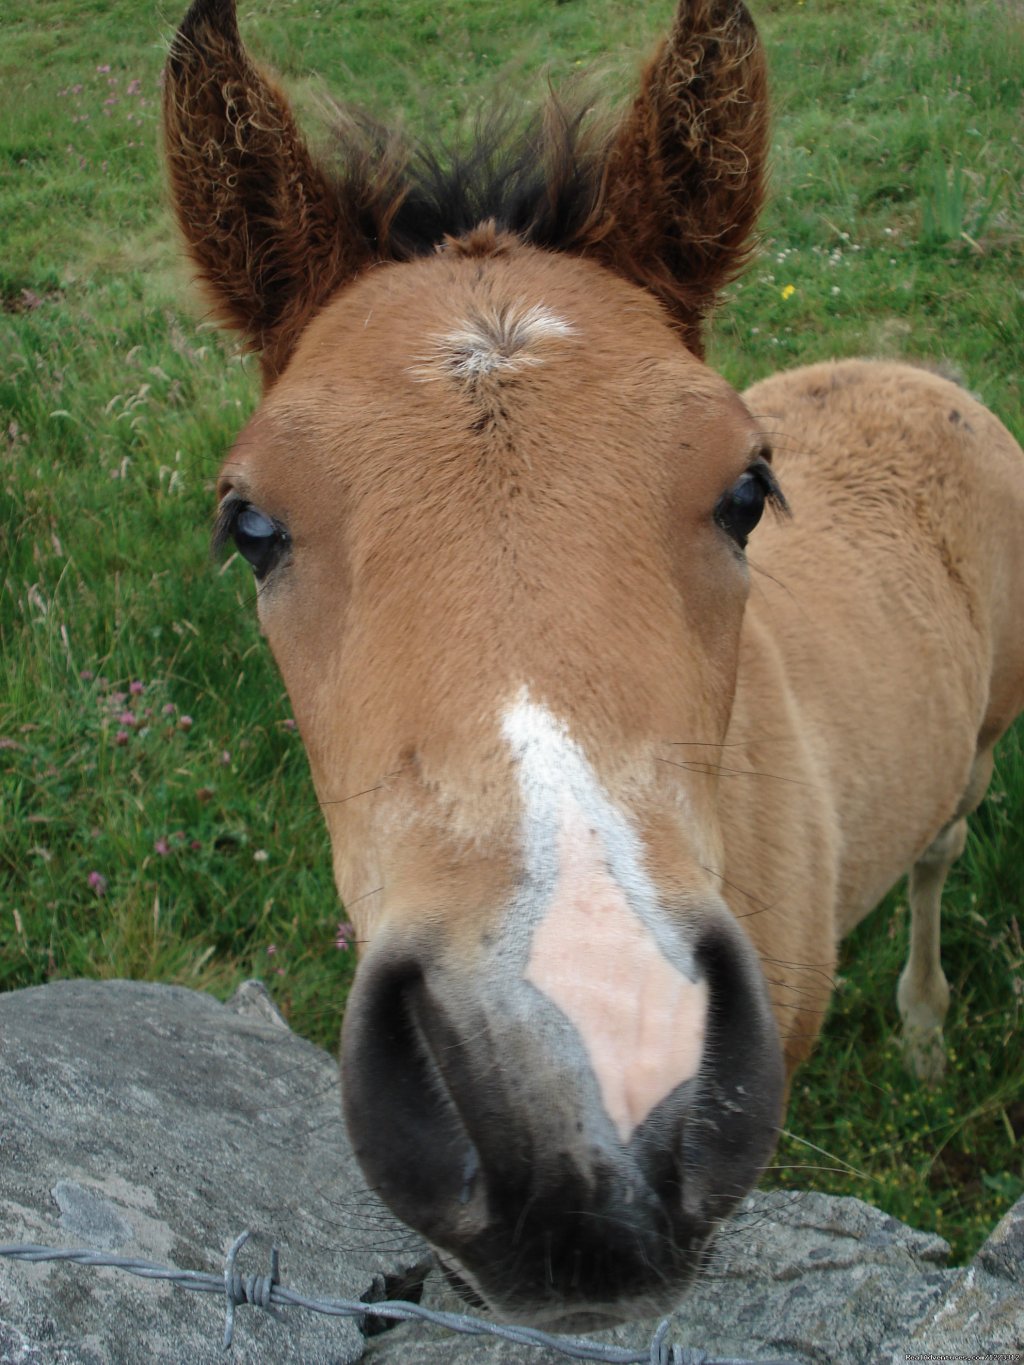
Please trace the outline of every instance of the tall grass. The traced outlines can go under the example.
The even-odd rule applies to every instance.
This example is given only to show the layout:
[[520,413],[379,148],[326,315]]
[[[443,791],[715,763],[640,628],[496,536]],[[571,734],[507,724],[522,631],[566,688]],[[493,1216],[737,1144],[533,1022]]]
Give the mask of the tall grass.
[[[298,1031],[333,1046],[353,965],[331,881],[326,839],[281,685],[258,636],[245,566],[211,564],[206,545],[217,462],[255,401],[254,372],[203,320],[171,231],[155,146],[162,46],[178,14],[122,0],[39,0],[0,19],[0,300],[0,547],[0,988],[16,988],[67,975],[147,977],[227,992],[247,974],[263,975]],[[727,296],[713,332],[712,361],[739,387],[785,364],[861,352],[948,362],[1024,438],[1022,27],[1017,9],[998,0],[864,0],[767,0],[756,8],[770,52],[777,99],[772,198],[759,259]],[[947,896],[944,960],[954,989],[948,1079],[934,1092],[910,1084],[897,1057],[893,995],[908,933],[903,891],[897,890],[845,946],[838,995],[818,1054],[798,1076],[774,1179],[859,1195],[947,1236],[964,1256],[1023,1187],[1024,1049],[1020,1044],[1024,988],[1024,758],[1020,726],[1003,745],[996,777]],[[316,114],[320,72],[356,98],[450,129],[510,64],[539,85],[597,63],[609,88],[623,92],[631,65],[670,16],[667,0],[640,8],[622,1],[381,0],[315,8],[311,0],[255,0],[242,17],[248,40],[292,80],[302,110]]]

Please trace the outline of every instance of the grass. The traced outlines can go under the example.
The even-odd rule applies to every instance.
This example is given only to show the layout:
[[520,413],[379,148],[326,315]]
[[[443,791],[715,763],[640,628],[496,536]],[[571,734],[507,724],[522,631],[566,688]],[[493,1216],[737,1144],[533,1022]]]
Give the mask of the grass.
[[[164,43],[179,13],[121,0],[41,0],[0,21],[0,302],[0,558],[0,989],[74,975],[147,977],[227,993],[248,974],[264,976],[296,1030],[333,1047],[353,964],[350,950],[336,946],[339,920],[325,835],[282,688],[257,633],[248,573],[207,557],[212,483],[219,458],[256,399],[254,371],[200,319],[169,223],[156,150],[157,84]],[[1024,34],[1018,7],[998,0],[864,0],[768,0],[755,7],[770,50],[777,104],[773,197],[758,260],[728,294],[713,331],[712,361],[739,387],[786,364],[862,352],[947,362],[1024,439],[1024,191],[1021,114]],[[946,1236],[965,1258],[1024,1186],[1024,945],[1024,733],[1019,725],[1003,745],[996,777],[947,892],[944,961],[954,989],[948,1079],[934,1092],[910,1084],[896,1055],[894,988],[905,950],[907,915],[899,888],[845,945],[836,1000],[819,1051],[798,1077],[773,1180],[858,1195]],[[433,122],[451,127],[511,62],[524,78],[545,70],[559,78],[596,63],[615,90],[668,16],[669,5],[593,1],[391,0],[316,8],[311,0],[255,0],[243,13],[247,39],[287,75],[305,112],[318,106],[317,70],[380,109],[430,107]]]

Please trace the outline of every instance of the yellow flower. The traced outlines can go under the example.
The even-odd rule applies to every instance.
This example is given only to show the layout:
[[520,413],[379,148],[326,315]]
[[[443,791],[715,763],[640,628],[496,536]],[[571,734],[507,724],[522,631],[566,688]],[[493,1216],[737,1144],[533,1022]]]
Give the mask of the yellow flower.
[[783,300],[787,300],[796,292],[794,284],[786,284],[781,291],[781,296]]

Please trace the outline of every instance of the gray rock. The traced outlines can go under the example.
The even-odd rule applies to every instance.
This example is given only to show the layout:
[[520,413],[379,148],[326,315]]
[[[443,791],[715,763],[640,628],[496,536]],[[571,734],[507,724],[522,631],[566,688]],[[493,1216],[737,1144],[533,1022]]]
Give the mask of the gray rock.
[[[228,1006],[180,988],[125,982],[65,982],[0,997],[0,1241],[89,1247],[220,1275],[227,1246],[246,1227],[257,1234],[239,1258],[242,1273],[264,1273],[271,1237],[281,1248],[282,1283],[312,1297],[350,1297],[421,1278],[425,1248],[367,1192],[344,1136],[334,1060],[292,1034],[260,983],[247,983]],[[985,1351],[1007,1354],[1024,1348],[1024,1199],[1004,1219],[969,1268],[947,1268],[948,1246],[856,1200],[776,1191],[752,1196],[720,1235],[711,1265],[676,1313],[668,1340],[718,1356],[851,1365]],[[223,1302],[118,1271],[52,1263],[29,1265],[0,1258],[0,1365],[95,1365],[222,1360]],[[551,1365],[564,1358],[553,1351],[481,1337],[460,1337],[418,1322],[366,1339],[354,1321],[289,1310],[283,1323],[251,1308],[237,1309],[233,1360],[247,1364],[367,1361],[369,1365]],[[593,1339],[638,1350],[648,1347],[655,1321],[595,1334]],[[426,1281],[424,1303],[459,1313],[464,1309],[434,1273]]]
[[1024,1199],[1019,1200],[1003,1218],[970,1265],[956,1273],[939,1300],[893,1353],[900,1365],[912,1357],[949,1354],[953,1342],[964,1357],[1010,1359],[1019,1351],[1018,1361],[1024,1361]]
[[[896,1358],[894,1343],[906,1342],[916,1324],[937,1306],[961,1272],[941,1268],[950,1248],[940,1237],[916,1231],[859,1200],[812,1193],[773,1191],[753,1194],[720,1235],[713,1261],[675,1313],[668,1340],[678,1345],[736,1359],[783,1359],[801,1364],[857,1365]],[[553,1352],[505,1345],[489,1348],[471,1339],[455,1342],[431,1328],[417,1327],[415,1351],[409,1326],[403,1326],[371,1345],[367,1360],[390,1363],[413,1359],[420,1365],[461,1365],[490,1360],[519,1365],[553,1365],[562,1358]],[[658,1320],[594,1334],[593,1340],[635,1348],[650,1341]],[[434,1290],[424,1301],[458,1312],[458,1303]]]
[[[255,1230],[238,1263],[242,1273],[265,1273],[271,1237],[280,1245],[282,1280],[333,1297],[358,1298],[378,1274],[402,1273],[424,1256],[424,1247],[366,1192],[343,1133],[336,1064],[328,1054],[291,1034],[259,983],[248,983],[230,1007],[185,989],[138,983],[72,981],[0,996],[0,1241],[91,1247],[183,1268],[221,1273],[227,1246],[242,1229]],[[0,1257],[0,1361],[101,1365],[105,1362],[201,1362],[222,1360],[223,1301],[119,1272],[52,1263],[20,1264]],[[297,1361],[340,1365],[362,1358],[364,1339],[354,1321],[291,1311],[283,1323],[250,1308],[238,1309],[234,1358],[240,1362]]]

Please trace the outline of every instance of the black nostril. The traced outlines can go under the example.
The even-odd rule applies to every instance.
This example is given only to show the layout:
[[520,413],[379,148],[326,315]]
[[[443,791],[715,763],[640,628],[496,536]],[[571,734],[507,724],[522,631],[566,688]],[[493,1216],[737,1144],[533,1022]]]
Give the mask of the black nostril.
[[720,1083],[746,1089],[742,1082],[756,1075],[764,1101],[772,1105],[781,1097],[782,1077],[781,1051],[761,967],[754,951],[731,925],[719,925],[706,932],[697,948],[697,958],[707,978],[709,987],[709,1051],[715,1062],[715,1071]]
[[346,1120],[356,1155],[370,1184],[400,1217],[430,1236],[433,1224],[451,1225],[452,1209],[470,1205],[479,1187],[479,1160],[438,1061],[446,1046],[444,1022],[428,993],[420,966],[409,962],[376,969],[367,962],[352,994],[344,1022],[342,1045],[343,1094]]
[[472,1196],[475,1182],[480,1170],[479,1154],[471,1142],[466,1151],[463,1172],[464,1184],[459,1196],[459,1204],[468,1204]]
[[704,1217],[715,1219],[726,1215],[757,1181],[777,1142],[784,1092],[784,1066],[781,1044],[758,957],[740,929],[730,920],[708,927],[697,946],[696,957],[708,982],[709,1014],[705,1055],[709,1063],[702,1069],[699,1088],[694,1100],[694,1113],[708,1120],[708,1126],[690,1124],[683,1127],[684,1166],[690,1173],[691,1196],[699,1201]]

